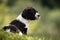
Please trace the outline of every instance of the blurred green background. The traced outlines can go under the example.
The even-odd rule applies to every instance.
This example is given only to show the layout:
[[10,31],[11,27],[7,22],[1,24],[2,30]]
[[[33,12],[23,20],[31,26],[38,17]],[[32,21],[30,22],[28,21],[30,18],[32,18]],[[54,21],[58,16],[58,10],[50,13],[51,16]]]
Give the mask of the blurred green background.
[[16,18],[20,13],[21,12],[22,12],[24,8],[29,7],[34,7],[37,11],[38,9],[39,14],[40,12],[41,18],[39,20],[33,21],[30,23],[30,27],[28,31],[28,35],[36,37],[43,38],[43,40],[60,40],[60,0],[0,0],[0,29],[2,29],[4,25],[6,25]]

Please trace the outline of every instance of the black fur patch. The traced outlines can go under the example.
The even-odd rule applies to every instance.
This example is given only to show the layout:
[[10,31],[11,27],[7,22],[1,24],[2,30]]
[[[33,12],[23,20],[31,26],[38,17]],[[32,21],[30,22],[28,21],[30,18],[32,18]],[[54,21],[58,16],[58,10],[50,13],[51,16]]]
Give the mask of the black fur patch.
[[[4,30],[9,29],[12,31],[10,32],[17,32],[17,30],[15,27],[16,27],[24,34],[27,34],[27,28],[24,27],[27,26],[23,23],[17,20],[13,20],[10,24],[9,26],[6,26],[3,28]],[[15,25],[16,26],[14,27],[14,26],[11,25]]]
[[17,20],[15,20],[10,23],[10,24],[14,25],[24,34],[28,33],[27,32],[27,28],[24,27],[27,26],[23,23]]

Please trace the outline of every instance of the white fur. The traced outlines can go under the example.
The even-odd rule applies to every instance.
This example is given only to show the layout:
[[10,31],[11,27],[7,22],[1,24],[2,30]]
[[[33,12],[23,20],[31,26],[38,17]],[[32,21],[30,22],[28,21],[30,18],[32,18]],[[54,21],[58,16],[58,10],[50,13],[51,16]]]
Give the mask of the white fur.
[[10,29],[6,29],[6,32],[10,32]]
[[22,32],[18,32],[20,33],[18,34],[22,36],[23,35]]
[[27,26],[24,28],[29,28],[29,25],[30,21],[25,19],[21,16],[21,13],[16,19],[25,24]]

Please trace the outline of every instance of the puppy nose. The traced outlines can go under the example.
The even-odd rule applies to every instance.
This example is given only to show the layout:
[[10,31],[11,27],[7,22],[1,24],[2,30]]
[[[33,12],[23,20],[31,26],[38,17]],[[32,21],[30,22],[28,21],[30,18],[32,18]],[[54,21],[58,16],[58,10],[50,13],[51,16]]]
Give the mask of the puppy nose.
[[36,15],[39,17],[40,17],[40,15]]

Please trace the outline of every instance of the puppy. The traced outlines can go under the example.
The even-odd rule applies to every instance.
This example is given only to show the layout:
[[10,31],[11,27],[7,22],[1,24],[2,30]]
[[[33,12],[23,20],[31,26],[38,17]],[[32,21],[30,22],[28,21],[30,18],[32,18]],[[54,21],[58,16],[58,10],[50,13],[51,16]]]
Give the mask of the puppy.
[[4,26],[3,29],[7,32],[12,32],[16,33],[16,32],[20,34],[18,35],[22,35],[25,34],[26,36],[27,32],[27,29],[28,31],[30,21],[39,19],[40,17],[39,13],[38,12],[38,11],[31,7],[26,7],[28,8],[25,8],[21,14],[14,20],[10,23],[9,24],[8,26]]

